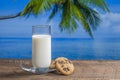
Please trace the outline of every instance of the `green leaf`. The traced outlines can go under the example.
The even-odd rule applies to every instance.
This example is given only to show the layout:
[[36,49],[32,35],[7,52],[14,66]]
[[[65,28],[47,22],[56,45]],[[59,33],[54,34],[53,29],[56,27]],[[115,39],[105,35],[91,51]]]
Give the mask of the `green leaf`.
[[89,24],[86,19],[81,10],[79,10],[79,8],[73,4],[72,3],[73,10],[72,8],[73,15],[77,20],[78,21],[82,24],[84,29],[88,32],[91,37],[93,38],[93,35]]
[[54,4],[54,1],[56,0],[30,0],[30,1],[26,6],[22,12],[21,16],[22,15],[28,15],[26,14],[30,15],[28,14],[33,13],[34,15],[38,15],[40,13],[47,11],[51,8],[52,4]]
[[96,11],[83,4],[80,4],[80,3],[76,1],[74,4],[78,7],[88,22],[93,30],[95,30],[99,25],[101,21],[99,13]]
[[107,6],[107,5],[104,0],[78,0],[79,3],[84,4],[88,6],[93,6],[101,9],[106,12],[109,12],[109,10]]

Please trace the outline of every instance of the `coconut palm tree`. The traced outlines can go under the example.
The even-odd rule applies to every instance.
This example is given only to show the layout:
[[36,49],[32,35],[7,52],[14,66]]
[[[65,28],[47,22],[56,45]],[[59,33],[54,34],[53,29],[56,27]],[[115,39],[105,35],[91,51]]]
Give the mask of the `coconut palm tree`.
[[76,30],[79,24],[77,23],[81,23],[82,24],[84,29],[88,32],[91,37],[93,37],[92,32],[92,30],[95,30],[98,26],[101,20],[100,21],[100,16],[98,12],[93,9],[94,8],[98,8],[104,11],[105,12],[109,12],[109,10],[104,0],[30,0],[30,1],[26,6],[22,12],[21,15],[28,15],[28,17],[31,13],[35,15],[35,16],[38,15],[38,14],[49,10],[52,9],[52,11],[49,17],[49,20],[51,20],[57,13],[61,15],[61,20],[59,25],[61,30],[67,30],[72,31]]
[[[51,10],[53,11],[51,12],[49,18],[49,22],[56,14],[60,14],[61,16],[61,20],[59,24],[61,30],[64,31],[62,30],[67,30],[71,32],[75,30],[76,30],[79,25],[80,22],[82,24],[84,29],[88,32],[91,37],[93,37],[92,30],[95,30],[98,26],[101,21],[100,16],[98,12],[94,10],[94,8],[99,9],[100,9],[105,12],[109,12],[109,10],[104,0],[30,0],[23,10],[23,11],[17,14],[12,16],[12,18],[20,16],[30,16],[30,14],[32,14],[36,16],[41,13]],[[6,17],[1,17],[4,18]]]

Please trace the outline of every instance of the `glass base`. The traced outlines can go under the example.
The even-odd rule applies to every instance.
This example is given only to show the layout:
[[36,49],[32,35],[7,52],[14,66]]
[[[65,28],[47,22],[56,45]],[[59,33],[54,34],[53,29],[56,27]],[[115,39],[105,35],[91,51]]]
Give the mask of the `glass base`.
[[52,72],[56,71],[56,69],[43,68],[41,68],[29,67],[29,65],[26,66],[26,65],[21,64],[20,66],[22,70],[33,73],[38,74],[40,74]]

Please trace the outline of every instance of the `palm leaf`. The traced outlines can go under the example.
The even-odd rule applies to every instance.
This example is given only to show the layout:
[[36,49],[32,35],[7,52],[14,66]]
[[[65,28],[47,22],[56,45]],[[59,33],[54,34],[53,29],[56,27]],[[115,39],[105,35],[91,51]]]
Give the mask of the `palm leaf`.
[[38,14],[43,12],[49,10],[54,2],[54,0],[30,0],[30,1],[26,6],[22,12],[21,15],[30,15],[28,14],[33,13],[34,15],[38,15]]
[[67,30],[65,29],[73,31],[78,27],[78,25],[76,21],[80,22],[83,26],[86,31],[88,32],[91,37],[93,37],[92,32],[90,28],[89,24],[86,20],[86,19],[82,13],[72,2],[72,0],[70,0],[66,1],[66,2],[63,6],[63,12],[61,21],[60,26],[62,30]]
[[79,3],[84,4],[88,6],[92,6],[97,7],[101,9],[106,12],[109,12],[109,10],[107,6],[107,5],[104,0],[78,0]]
[[93,38],[93,36],[90,26],[85,17],[81,10],[75,5],[73,4],[71,5],[72,7],[73,16],[82,24],[84,29],[88,32],[91,37]]
[[74,31],[75,29],[76,31],[77,26],[78,26],[76,21],[74,17],[72,15],[72,11],[71,0],[67,0],[63,5],[62,17],[59,27],[60,25],[61,30],[63,31],[64,30],[68,30],[70,33]]
[[80,3],[76,0],[76,2],[74,3],[82,12],[82,13],[88,22],[90,24],[91,28],[95,30],[97,28],[101,21],[99,13],[85,5]]
[[56,15],[59,10],[59,5],[56,5],[56,3],[53,7],[53,9],[48,19],[49,22],[55,15],[55,13]]

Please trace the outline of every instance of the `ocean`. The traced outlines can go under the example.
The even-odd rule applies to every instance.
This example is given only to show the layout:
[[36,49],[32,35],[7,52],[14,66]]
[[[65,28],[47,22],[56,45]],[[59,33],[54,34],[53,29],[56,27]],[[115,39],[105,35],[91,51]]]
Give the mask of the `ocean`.
[[[77,38],[52,38],[52,59],[63,56],[63,57],[67,57],[68,59],[77,60],[120,60],[120,39],[89,39],[83,38],[85,39]],[[32,39],[30,38],[0,38],[0,59],[31,59],[32,55]]]

